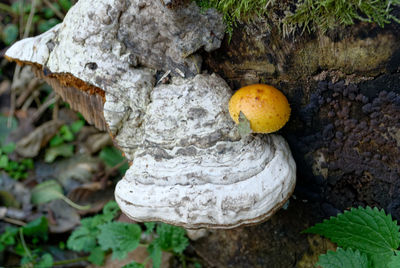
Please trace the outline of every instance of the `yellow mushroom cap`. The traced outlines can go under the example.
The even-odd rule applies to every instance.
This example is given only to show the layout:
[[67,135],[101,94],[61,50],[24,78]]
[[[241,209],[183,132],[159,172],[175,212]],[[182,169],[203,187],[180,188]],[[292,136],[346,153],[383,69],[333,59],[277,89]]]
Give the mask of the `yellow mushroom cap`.
[[233,120],[238,124],[239,122],[239,115],[241,111],[250,122],[251,129],[256,133],[269,133],[277,131],[287,123],[289,119],[291,110],[287,99],[283,93],[274,87],[263,84],[254,84],[239,89],[231,98],[229,102],[229,112]]

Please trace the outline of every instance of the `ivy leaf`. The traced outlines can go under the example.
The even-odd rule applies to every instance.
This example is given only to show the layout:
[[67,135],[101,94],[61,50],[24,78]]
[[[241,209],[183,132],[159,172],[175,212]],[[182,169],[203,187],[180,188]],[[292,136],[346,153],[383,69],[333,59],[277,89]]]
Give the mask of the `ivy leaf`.
[[122,268],[142,268],[146,267],[142,264],[138,263],[134,261],[128,264],[123,266]]
[[99,247],[96,247],[90,251],[91,253],[88,258],[88,262],[89,261],[94,264],[100,266],[103,264],[105,256],[105,252]]
[[158,268],[161,266],[162,258],[162,250],[159,245],[158,246],[157,240],[153,240],[149,246],[148,246],[147,250],[151,259],[152,259],[153,267],[154,268]]
[[251,133],[252,133],[252,128],[251,130],[250,122],[242,112],[240,112],[239,116],[239,120],[238,129],[239,133],[242,138],[245,137]]
[[362,253],[367,254],[372,260],[374,267],[386,267],[388,261],[400,244],[400,239],[399,232],[400,226],[398,226],[396,221],[393,221],[390,215],[386,215],[383,210],[380,211],[376,208],[372,209],[369,207],[364,208],[354,208],[341,214],[336,217],[332,217],[304,231],[306,233],[311,233],[323,235],[345,249],[350,248],[358,249]]
[[350,249],[345,250],[341,248],[337,248],[336,252],[332,251],[328,251],[327,254],[320,255],[317,265],[323,268],[341,268],[345,267],[360,268],[368,268],[368,259],[366,255],[358,251],[354,251]]
[[112,249],[113,253],[112,258],[115,259],[124,259],[127,253],[136,249],[140,242],[141,228],[136,224],[131,224],[119,222],[111,222],[100,226],[99,225],[100,233],[98,236],[98,241],[102,249],[105,250]]
[[157,243],[163,250],[167,251],[171,250],[176,253],[182,253],[188,245],[189,243],[187,238],[185,235],[185,231],[183,228],[162,223],[157,226],[157,230],[156,231],[158,235],[156,239]]
[[397,254],[397,255],[391,257],[389,262],[388,264],[388,268],[396,268],[400,267],[400,252],[398,253]]

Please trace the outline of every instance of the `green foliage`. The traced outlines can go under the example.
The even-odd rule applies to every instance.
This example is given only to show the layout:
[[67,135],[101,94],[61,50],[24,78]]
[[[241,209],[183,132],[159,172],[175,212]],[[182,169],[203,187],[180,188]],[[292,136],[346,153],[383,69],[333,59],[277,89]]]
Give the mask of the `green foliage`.
[[31,159],[23,159],[19,162],[10,160],[8,155],[14,152],[16,145],[12,142],[7,144],[0,147],[0,170],[3,169],[13,178],[17,180],[20,179],[24,179],[26,178],[28,174],[27,172],[29,169],[33,169],[33,160]]
[[315,31],[320,29],[324,32],[340,25],[351,25],[358,21],[372,22],[377,23],[381,28],[392,21],[400,22],[400,20],[392,14],[393,7],[400,5],[400,0],[384,0],[380,1],[372,0],[303,0],[298,3],[297,9],[294,14],[287,16],[284,20],[284,24],[289,25],[289,27],[293,28],[297,26],[310,32]]
[[397,251],[396,255],[391,257],[391,258],[388,264],[388,268],[396,268],[400,267],[400,252],[398,251]]
[[223,14],[224,20],[227,27],[227,33],[231,36],[233,31],[233,27],[237,25],[237,22],[242,21],[248,21],[256,16],[260,16],[266,13],[268,5],[274,1],[268,0],[196,0],[197,5],[201,7],[203,10],[211,8],[215,8],[216,9]]
[[39,184],[32,189],[31,196],[31,200],[34,205],[38,205],[50,202],[50,201],[60,199],[64,200],[67,203],[74,208],[84,210],[89,208],[91,206],[81,206],[74,203],[70,200],[63,194],[63,190],[62,187],[57,181],[53,180],[49,180]]
[[48,238],[48,222],[46,217],[42,216],[43,217],[38,218],[33,221],[32,221],[23,227],[22,228],[23,234],[27,236],[33,237],[40,238],[46,241]]
[[[117,148],[108,146],[103,148],[100,153],[99,156],[109,167],[113,167],[119,164],[125,160],[121,153]],[[129,164],[125,163],[118,169],[120,173],[121,174],[125,174],[126,170],[129,168]]]
[[328,251],[327,254],[321,255],[317,264],[318,265],[325,268],[341,268],[345,267],[360,268],[368,268],[368,259],[366,255],[361,253],[358,250],[354,251],[350,248],[346,250],[342,249],[343,248],[338,248],[336,252],[332,251]]
[[[156,238],[149,244],[140,244],[142,230],[140,226],[136,224],[130,224],[113,221],[119,212],[119,208],[115,202],[110,202],[103,208],[103,213],[95,216],[86,218],[81,220],[81,226],[74,230],[68,240],[67,245],[68,248],[75,251],[82,251],[91,253],[88,260],[100,266],[102,262],[98,256],[104,256],[105,252],[112,251],[112,255],[113,259],[122,259],[126,257],[126,254],[140,246],[146,247],[153,262],[153,267],[161,267],[162,251],[167,251],[181,256],[188,244],[188,240],[185,234],[185,230],[179,227],[169,225],[161,223],[145,223],[147,229],[145,233],[150,234],[156,226]],[[142,264],[132,263],[128,267],[141,267]]]
[[[354,257],[354,261],[359,260],[358,256],[355,252],[351,253],[347,249],[357,250],[368,257],[373,267],[386,267],[391,259],[395,254],[400,245],[400,226],[398,226],[396,221],[393,221],[390,215],[386,215],[384,211],[376,208],[372,209],[369,207],[364,208],[360,207],[350,210],[324,221],[304,231],[306,233],[312,233],[324,236],[336,243],[340,247],[346,249],[346,252],[337,253],[336,255],[331,252],[329,256],[321,255],[322,261],[327,260],[332,261],[338,256],[337,254],[346,255],[346,259]],[[335,266],[325,266],[328,267],[337,267]],[[321,265],[324,268],[326,267]]]
[[84,120],[78,120],[69,125],[63,125],[55,136],[49,141],[50,148],[47,148],[45,154],[45,162],[50,163],[54,162],[57,157],[60,156],[65,157],[69,157],[73,156],[74,152],[74,145],[69,143],[75,140],[75,136],[85,124]]
[[161,223],[157,225],[156,232],[158,236],[156,239],[157,244],[162,250],[167,251],[171,251],[177,253],[182,253],[189,243],[187,238],[185,235],[185,231],[183,228],[171,225]]
[[138,263],[134,261],[122,267],[123,268],[143,268],[146,267],[142,264]]
[[110,222],[99,227],[100,233],[97,238],[100,245],[103,250],[111,249],[113,253],[113,259],[124,259],[127,253],[136,249],[140,242],[141,228],[136,224],[131,224],[119,222]]

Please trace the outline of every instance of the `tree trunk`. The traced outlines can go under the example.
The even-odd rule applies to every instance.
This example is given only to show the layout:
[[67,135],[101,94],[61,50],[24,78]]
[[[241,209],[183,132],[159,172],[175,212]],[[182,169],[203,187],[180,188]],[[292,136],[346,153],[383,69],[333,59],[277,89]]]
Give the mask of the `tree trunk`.
[[297,165],[297,185],[287,210],[281,210],[268,221],[261,225],[226,231],[213,231],[208,237],[198,240],[194,245],[196,251],[215,267],[313,267],[318,255],[333,245],[317,236],[306,235],[299,232],[310,226],[351,207],[374,206],[384,209],[396,219],[400,220],[400,77],[399,69],[400,55],[400,26],[393,23],[383,28],[370,24],[361,23],[351,27],[342,28],[325,34],[304,35],[296,40],[282,38],[276,29],[269,30],[266,24],[259,23],[242,25],[235,30],[230,43],[225,42],[219,50],[205,56],[209,71],[217,72],[235,89],[251,83],[264,83],[271,84],[282,90],[288,98],[292,109],[290,122],[279,132],[288,140]]

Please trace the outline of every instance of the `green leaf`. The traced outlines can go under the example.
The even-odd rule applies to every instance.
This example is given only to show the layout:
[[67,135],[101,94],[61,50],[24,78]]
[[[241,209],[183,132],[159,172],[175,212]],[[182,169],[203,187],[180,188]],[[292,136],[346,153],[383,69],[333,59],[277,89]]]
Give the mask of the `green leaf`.
[[3,30],[3,40],[6,45],[9,45],[16,41],[18,37],[18,33],[19,34],[17,25],[13,24],[8,24]]
[[[121,153],[117,148],[113,147],[104,147],[101,151],[99,155],[99,156],[109,167],[113,167],[118,164],[125,160]],[[121,174],[125,174],[126,170],[129,168],[129,164],[127,163],[125,164],[118,169]]]
[[5,246],[10,246],[15,244],[16,240],[15,238],[18,233],[18,228],[12,227],[6,227],[5,232],[0,235],[0,252],[4,250],[7,247]]
[[242,112],[240,112],[239,117],[239,123],[237,127],[238,127],[238,130],[241,137],[245,137],[251,133],[252,133],[252,128],[251,130],[250,122]]
[[71,132],[75,134],[79,132],[85,124],[86,123],[82,120],[78,120],[76,121],[70,125]]
[[11,142],[6,145],[2,146],[2,148],[1,148],[3,152],[3,153],[8,154],[12,153],[12,151],[13,153],[16,147],[16,144],[12,142]]
[[156,225],[156,222],[145,222],[144,225],[146,226],[146,230],[145,233],[148,234],[152,233],[153,232]]
[[188,245],[189,243],[187,238],[185,235],[185,231],[183,228],[162,223],[160,223],[157,227],[156,231],[158,235],[156,239],[157,243],[163,250],[167,251],[171,250],[176,253],[182,253]]
[[7,155],[0,155],[0,169],[6,169],[4,168],[8,167],[9,163],[9,159]]
[[40,260],[34,265],[34,268],[49,268],[53,267],[53,258],[50,254],[46,253],[45,254],[41,256]]
[[97,233],[96,230],[92,230],[86,226],[81,226],[74,230],[70,236],[67,241],[67,247],[72,250],[77,251],[81,251],[90,252],[96,248],[97,241],[96,240]]
[[54,162],[54,161],[58,156],[69,157],[73,156],[74,152],[74,146],[70,144],[61,144],[61,145],[54,147],[48,148],[45,153],[45,162],[50,163]]
[[37,185],[32,189],[31,194],[31,200],[34,205],[38,205],[42,204],[47,203],[53,200],[60,199],[63,197],[63,192],[62,187],[57,181],[53,180],[48,180]]
[[94,264],[100,266],[103,264],[105,256],[105,252],[99,247],[96,247],[90,251],[90,256],[89,254],[88,261],[89,261]]
[[161,266],[162,258],[162,250],[158,244],[156,240],[153,240],[149,246],[148,246],[147,250],[151,259],[152,259],[153,264],[153,268],[158,268]]
[[22,228],[23,232],[24,235],[29,236],[42,238],[43,240],[47,240],[48,236],[48,222],[46,217],[42,216],[43,217],[38,218],[33,221],[30,222]]
[[388,268],[399,268],[400,266],[400,254],[396,254],[398,255],[395,255],[391,257],[389,262],[388,264]]
[[123,266],[122,268],[142,268],[146,267],[142,264],[138,263],[134,261],[128,264]]
[[73,141],[75,137],[68,125],[64,125],[60,128],[59,132],[61,136],[64,140],[65,141]]
[[115,201],[110,201],[104,206],[103,210],[103,214],[106,222],[108,222],[115,218],[118,214],[120,211],[120,209],[118,205]]
[[72,5],[71,0],[58,0],[59,4],[60,4],[64,11],[68,11],[71,7]]
[[60,20],[59,20],[55,18],[51,18],[49,19],[40,21],[40,23],[38,25],[38,31],[41,33],[45,32],[50,29],[56,25],[60,23]]
[[365,208],[359,207],[358,209],[354,208],[341,214],[336,217],[332,217],[304,231],[306,233],[311,233],[323,235],[345,249],[350,248],[357,249],[361,252],[367,254],[371,259],[375,267],[385,267],[393,254],[400,244],[400,239],[399,232],[400,226],[398,226],[396,221],[393,221],[390,215],[386,215],[383,210],[380,211],[376,208],[372,209],[369,207]]
[[51,139],[49,143],[50,147],[55,147],[64,143],[64,141],[62,137],[58,134],[56,135]]
[[47,203],[53,200],[61,199],[71,206],[77,209],[84,210],[89,208],[91,206],[81,206],[76,204],[64,196],[63,192],[62,187],[57,181],[53,180],[49,180],[39,184],[32,189],[31,194],[31,200],[33,204],[38,205],[42,204]]
[[100,233],[98,237],[98,241],[102,249],[105,250],[112,249],[113,253],[112,258],[115,259],[124,259],[127,253],[136,249],[140,242],[141,228],[136,224],[131,224],[119,222],[111,222],[98,227],[100,228]]
[[323,268],[347,268],[345,267],[354,268],[368,268],[368,259],[366,255],[358,251],[354,251],[350,249],[345,250],[341,248],[337,248],[337,252],[329,251],[325,254],[319,256],[319,260],[317,264]]

